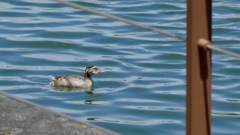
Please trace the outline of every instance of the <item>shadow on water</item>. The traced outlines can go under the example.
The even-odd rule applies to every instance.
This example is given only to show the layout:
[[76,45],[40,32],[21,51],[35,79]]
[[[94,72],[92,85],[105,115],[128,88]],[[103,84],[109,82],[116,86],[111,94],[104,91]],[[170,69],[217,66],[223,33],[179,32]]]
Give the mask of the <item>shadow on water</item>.
[[[94,96],[92,95],[96,95],[93,93],[94,88],[93,90],[93,87],[84,87],[80,88],[70,87],[55,87],[51,86],[52,89],[56,91],[65,92],[83,92],[83,91],[89,95]],[[103,105],[99,103],[95,103],[97,102],[102,101],[104,100],[94,99],[86,99],[85,101],[84,99],[84,104],[95,105]]]
[[70,92],[85,91],[87,94],[92,95],[93,95],[93,87],[84,87],[80,88],[70,87],[53,87],[52,86],[53,90],[59,91]]

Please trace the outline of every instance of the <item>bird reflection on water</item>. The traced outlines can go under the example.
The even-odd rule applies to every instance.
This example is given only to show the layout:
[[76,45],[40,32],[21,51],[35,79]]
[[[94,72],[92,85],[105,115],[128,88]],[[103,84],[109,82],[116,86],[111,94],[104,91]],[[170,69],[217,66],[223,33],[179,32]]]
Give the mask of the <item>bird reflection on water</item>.
[[84,87],[80,88],[72,87],[54,87],[52,86],[53,89],[57,91],[71,92],[75,92],[80,91],[78,92],[85,91],[87,94],[92,95],[93,93],[93,87]]

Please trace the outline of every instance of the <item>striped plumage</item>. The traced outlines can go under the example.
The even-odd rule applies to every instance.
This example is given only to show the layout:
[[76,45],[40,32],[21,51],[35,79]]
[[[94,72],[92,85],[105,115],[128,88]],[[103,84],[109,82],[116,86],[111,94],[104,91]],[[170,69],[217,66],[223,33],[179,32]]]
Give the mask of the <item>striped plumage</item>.
[[80,76],[81,75],[72,74],[64,76],[56,76],[52,77],[52,81],[50,83],[51,86],[58,87],[77,87],[75,88],[82,87],[91,87],[93,85],[93,81],[91,77],[93,73],[94,74],[102,73],[104,71],[102,70],[96,66],[89,66],[87,67],[86,68],[84,77]]

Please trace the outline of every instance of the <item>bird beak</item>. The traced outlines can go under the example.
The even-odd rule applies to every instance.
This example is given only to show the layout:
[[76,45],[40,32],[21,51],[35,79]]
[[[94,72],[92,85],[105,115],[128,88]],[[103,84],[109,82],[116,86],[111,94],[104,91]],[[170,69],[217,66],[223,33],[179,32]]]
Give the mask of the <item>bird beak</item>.
[[103,73],[104,71],[100,69],[98,69],[98,73]]

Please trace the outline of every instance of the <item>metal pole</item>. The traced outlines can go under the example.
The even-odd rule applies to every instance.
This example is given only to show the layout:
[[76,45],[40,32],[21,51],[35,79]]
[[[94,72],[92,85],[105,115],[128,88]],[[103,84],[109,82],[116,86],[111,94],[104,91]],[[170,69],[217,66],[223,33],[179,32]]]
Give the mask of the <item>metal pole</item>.
[[186,123],[187,124],[186,131],[186,135],[210,135],[211,133],[211,49],[204,49],[198,46],[198,42],[201,37],[210,41],[211,41],[211,26],[212,0],[187,0],[187,79],[187,102],[186,107],[187,105],[186,118],[187,116]]

